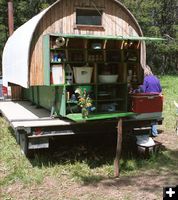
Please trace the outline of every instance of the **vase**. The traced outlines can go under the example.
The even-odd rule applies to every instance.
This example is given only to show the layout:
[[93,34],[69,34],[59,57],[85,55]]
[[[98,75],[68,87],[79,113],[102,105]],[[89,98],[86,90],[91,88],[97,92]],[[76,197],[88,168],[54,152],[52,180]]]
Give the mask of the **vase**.
[[82,108],[82,118],[87,118],[89,114],[89,112],[86,108]]

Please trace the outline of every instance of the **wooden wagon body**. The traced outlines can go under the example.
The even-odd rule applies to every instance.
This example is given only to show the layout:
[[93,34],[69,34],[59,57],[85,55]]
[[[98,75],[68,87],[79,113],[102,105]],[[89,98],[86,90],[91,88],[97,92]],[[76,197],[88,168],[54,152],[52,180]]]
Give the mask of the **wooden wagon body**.
[[[145,40],[149,39],[154,40],[154,38],[144,38],[141,28],[132,14],[123,4],[116,0],[100,0],[96,1],[90,0],[59,0],[17,29],[8,40],[5,46],[3,54],[3,63],[4,85],[13,84],[21,86],[21,98],[29,99],[34,103],[57,113],[57,115],[73,119],[80,120],[80,110],[75,110],[77,102],[74,97],[76,88],[86,89],[92,94],[93,106],[95,110],[93,114],[103,117],[103,114],[110,113],[106,118],[115,117],[129,112],[128,92],[131,87],[136,88],[143,80],[143,68],[146,62],[146,55]],[[70,84],[67,79],[68,73],[67,69],[71,69],[71,80]],[[114,75],[116,80],[108,80],[109,75],[113,79]],[[104,74],[104,80],[102,79]]]

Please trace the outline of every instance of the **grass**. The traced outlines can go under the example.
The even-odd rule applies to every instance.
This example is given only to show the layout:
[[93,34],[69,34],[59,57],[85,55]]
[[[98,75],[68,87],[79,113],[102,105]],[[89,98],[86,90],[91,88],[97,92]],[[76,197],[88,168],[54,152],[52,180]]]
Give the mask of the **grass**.
[[[59,181],[59,186],[63,187],[64,182],[68,188],[72,183],[78,183],[84,185],[94,185],[103,180],[113,178],[114,171],[113,170],[113,160],[115,151],[115,147],[107,146],[107,138],[105,143],[100,141],[94,146],[91,144],[84,145],[83,143],[78,145],[78,143],[71,146],[62,146],[55,151],[50,152],[46,151],[38,152],[33,159],[29,160],[22,155],[19,147],[16,143],[15,139],[12,135],[7,123],[3,118],[0,118],[0,192],[1,189],[13,184],[19,182],[27,187],[31,187],[34,185],[39,185],[43,183],[46,177],[51,177]],[[133,176],[144,170],[149,170],[151,169],[160,172],[168,172],[173,171],[178,172],[176,167],[178,160],[175,152],[167,150],[155,155],[151,156],[151,158],[146,160],[136,158],[132,156],[121,159],[121,176]],[[163,130],[173,130],[175,126],[175,115],[176,111],[173,102],[176,99],[178,103],[178,90],[176,86],[178,85],[178,78],[175,76],[163,76],[165,77],[160,77],[163,88],[164,100],[164,123],[162,126]],[[8,194],[4,194],[0,199],[11,199]],[[132,199],[130,197],[125,197],[125,199]]]
[[164,120],[163,129],[166,130],[173,130],[175,127],[175,122],[176,111],[174,103],[173,103],[175,99],[178,103],[178,86],[177,88],[178,82],[178,77],[176,76],[163,76],[161,77],[160,78],[163,90],[164,100],[164,110],[163,114],[164,116]]

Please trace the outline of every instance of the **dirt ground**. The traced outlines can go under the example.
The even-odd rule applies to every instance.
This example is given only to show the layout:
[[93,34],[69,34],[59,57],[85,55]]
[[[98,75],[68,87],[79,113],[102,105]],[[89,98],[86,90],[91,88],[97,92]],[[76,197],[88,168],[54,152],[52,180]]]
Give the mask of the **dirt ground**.
[[[135,199],[140,200],[155,200],[162,199],[163,191],[163,187],[169,185],[174,186],[178,184],[178,170],[175,171],[171,169],[169,170],[162,168],[163,169],[153,170],[151,169],[146,171],[142,170],[134,175],[123,175],[119,178],[103,179],[93,184],[81,184],[68,178],[65,174],[59,178],[51,177],[47,176],[41,184],[36,184],[31,186],[23,184],[17,180],[0,191],[7,197],[4,199],[30,200],[34,199],[41,200],[75,200],[79,199],[84,200],[92,200],[94,199],[99,200],[103,199],[108,200],[131,200]],[[170,150],[177,161],[178,161],[178,136],[174,133],[165,133],[161,133],[155,140],[162,142],[166,149]]]

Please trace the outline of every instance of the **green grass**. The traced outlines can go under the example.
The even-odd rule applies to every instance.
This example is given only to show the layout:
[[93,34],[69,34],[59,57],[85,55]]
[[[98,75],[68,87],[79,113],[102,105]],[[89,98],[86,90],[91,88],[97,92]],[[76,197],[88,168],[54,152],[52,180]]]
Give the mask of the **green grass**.
[[[16,143],[15,139],[12,135],[7,123],[3,118],[0,118],[0,187],[4,188],[7,186],[19,181],[27,187],[35,184],[39,185],[44,181],[45,177],[53,177],[58,180],[61,185],[64,182],[69,185],[75,182],[86,185],[94,185],[104,179],[113,178],[114,171],[113,170],[113,162],[115,151],[115,147],[111,148],[111,147],[102,146],[97,148],[96,146],[87,146],[88,149],[81,146],[74,145],[66,148],[61,147],[55,152],[43,152],[36,154],[34,158],[30,160],[26,159],[20,152],[20,148]],[[144,170],[149,170],[151,169],[158,172],[169,172],[174,171],[178,173],[176,166],[178,161],[176,154],[177,153],[167,150],[155,155],[151,156],[151,158],[146,160],[135,158],[137,157],[125,157],[121,159],[121,176],[133,176]],[[178,77],[174,76],[163,76],[165,77],[160,77],[163,88],[164,100],[164,122],[162,126],[163,130],[173,130],[175,126],[175,116],[176,110],[173,101],[178,99]],[[131,199],[129,196],[124,199]],[[6,199],[11,199],[8,195]]]
[[163,113],[164,117],[164,122],[163,126],[164,130],[173,130],[175,127],[176,119],[175,121],[176,115],[176,109],[174,103],[173,103],[175,99],[178,103],[178,76],[163,76],[161,77],[160,78],[163,90],[164,100],[164,109]]

